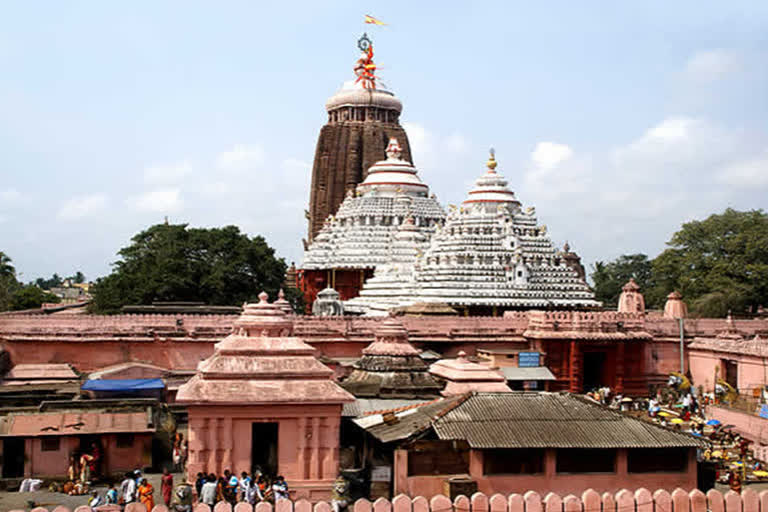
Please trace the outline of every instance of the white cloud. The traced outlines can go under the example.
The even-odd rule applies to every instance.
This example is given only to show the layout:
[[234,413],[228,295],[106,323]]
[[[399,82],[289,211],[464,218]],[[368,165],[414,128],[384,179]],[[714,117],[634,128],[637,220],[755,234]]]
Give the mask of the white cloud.
[[74,197],[66,201],[59,209],[57,215],[58,218],[66,221],[77,220],[92,216],[103,211],[106,207],[107,203],[107,197],[102,194],[94,194],[90,195]]
[[573,155],[573,151],[568,145],[544,141],[546,142],[539,142],[531,154],[531,161],[538,167],[547,170],[554,168],[561,163],[570,159]]
[[656,140],[667,140],[674,141],[688,138],[695,127],[700,125],[700,121],[694,119],[682,117],[673,117],[664,120],[655,126],[647,130],[641,141]]
[[742,66],[741,59],[736,53],[721,49],[713,49],[715,50],[700,51],[691,56],[687,62],[685,70],[688,75],[696,79],[713,80],[740,70]]
[[755,141],[736,131],[709,121],[685,116],[678,116],[664,119],[640,133],[634,140],[589,154],[573,149],[564,160],[545,171],[538,164],[555,162],[557,158],[543,159],[537,164],[533,156],[543,144],[536,145],[522,184],[516,191],[524,206],[536,205],[541,221],[552,226],[551,236],[560,243],[566,239],[576,243],[586,262],[615,257],[622,253],[641,252],[654,256],[664,248],[663,244],[686,219],[700,219],[731,206],[743,209],[761,207],[768,180],[768,142],[764,136]]
[[0,200],[4,203],[10,203],[15,201],[21,198],[21,193],[17,189],[11,188],[0,190]]
[[259,167],[265,160],[265,154],[263,149],[259,146],[238,144],[233,149],[221,153],[217,156],[215,164],[217,169],[224,171],[238,174],[252,171]]
[[735,162],[726,166],[719,175],[719,178],[722,183],[739,187],[759,187],[768,185],[768,150],[761,155],[756,157]]
[[184,161],[176,163],[151,165],[144,170],[144,182],[151,185],[170,185],[179,183],[184,178],[188,176],[192,170],[192,165],[187,161]]
[[127,203],[134,209],[141,212],[162,213],[171,213],[180,211],[184,205],[181,196],[181,191],[177,188],[158,188],[128,199]]

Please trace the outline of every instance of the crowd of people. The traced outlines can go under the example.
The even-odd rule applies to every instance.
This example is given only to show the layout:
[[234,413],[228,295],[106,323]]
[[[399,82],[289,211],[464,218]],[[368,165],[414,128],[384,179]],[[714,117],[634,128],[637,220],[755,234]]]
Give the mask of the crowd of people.
[[246,502],[253,505],[263,501],[274,502],[281,499],[289,499],[289,493],[288,486],[283,476],[279,475],[272,479],[258,470],[252,473],[242,472],[239,477],[228,469],[221,475],[198,473],[195,482],[196,492],[200,502],[207,504],[211,506],[220,501],[226,501],[233,505],[239,502]]

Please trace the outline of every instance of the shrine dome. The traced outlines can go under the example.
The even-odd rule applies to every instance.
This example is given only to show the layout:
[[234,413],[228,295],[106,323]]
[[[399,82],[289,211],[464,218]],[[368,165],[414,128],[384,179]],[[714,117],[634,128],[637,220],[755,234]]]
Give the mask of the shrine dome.
[[462,204],[466,206],[473,205],[486,206],[485,210],[494,211],[500,206],[519,208],[521,203],[516,198],[514,193],[509,189],[507,180],[500,174],[496,172],[497,163],[495,159],[495,155],[492,148],[489,159],[486,164],[487,170],[483,175],[476,180],[475,185],[469,192],[467,198]]
[[329,112],[345,107],[376,107],[388,110],[393,110],[399,113],[402,112],[402,103],[393,93],[377,82],[376,89],[365,88],[362,82],[352,80],[344,82],[342,88],[326,101],[326,110]]
[[365,194],[372,191],[385,195],[405,194],[425,197],[428,193],[429,187],[421,181],[417,174],[417,169],[408,161],[401,159],[402,150],[396,138],[391,138],[386,149],[387,158],[377,162],[370,167],[366,179],[356,187],[359,194]]

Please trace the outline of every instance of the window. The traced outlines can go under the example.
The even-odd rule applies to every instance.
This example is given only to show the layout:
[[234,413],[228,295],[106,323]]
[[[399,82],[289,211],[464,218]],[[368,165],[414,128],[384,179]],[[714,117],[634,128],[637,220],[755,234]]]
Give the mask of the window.
[[41,451],[45,452],[54,451],[60,451],[60,437],[43,437],[41,440]]
[[688,464],[688,449],[684,448],[671,448],[665,449],[632,449],[628,450],[628,473],[662,473],[685,472]]
[[615,463],[617,451],[614,449],[558,449],[557,454],[556,469],[558,473],[615,473]]
[[544,472],[544,465],[545,449],[497,449],[483,451],[483,470],[485,475],[518,474],[538,474]]
[[116,444],[117,448],[129,448],[133,446],[134,438],[133,434],[117,434]]
[[419,441],[414,443],[408,453],[408,476],[429,475],[445,475],[469,473],[469,451],[468,446],[450,441]]

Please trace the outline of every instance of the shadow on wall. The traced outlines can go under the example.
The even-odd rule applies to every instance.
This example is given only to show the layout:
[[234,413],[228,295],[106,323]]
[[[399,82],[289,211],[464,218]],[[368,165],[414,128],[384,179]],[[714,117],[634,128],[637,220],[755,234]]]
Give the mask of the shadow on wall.
[[[470,498],[459,496],[452,502],[446,496],[438,495],[428,500],[423,497],[411,498],[401,494],[391,501],[381,498],[372,503],[362,498],[346,510],[350,512],[624,512],[628,511],[651,512],[768,512],[768,491],[758,493],[748,489],[740,495],[730,490],[725,494],[712,489],[705,494],[698,490],[687,492],[679,488],[670,493],[661,489],[653,492],[641,488],[634,492],[624,489],[615,494],[605,493],[601,495],[592,489],[585,490],[580,497],[570,495],[563,497],[551,492],[542,498],[538,493],[531,491],[521,494],[487,496],[477,492]],[[281,500],[274,506],[268,503],[256,504],[255,512],[297,512],[331,512],[334,508],[327,502],[310,503],[306,500],[295,501]],[[246,503],[239,503],[233,508],[229,503],[219,502],[213,510],[206,504],[195,504],[192,512],[254,512],[254,507]],[[73,512],[120,512],[120,507],[115,505],[92,509],[86,506],[77,507]],[[124,512],[147,512],[144,505],[134,503],[127,506]],[[151,512],[170,512],[166,506],[158,505]],[[65,507],[57,507],[51,512],[72,512]],[[35,508],[31,512],[49,512],[43,508]],[[24,512],[19,509],[9,512]]]

